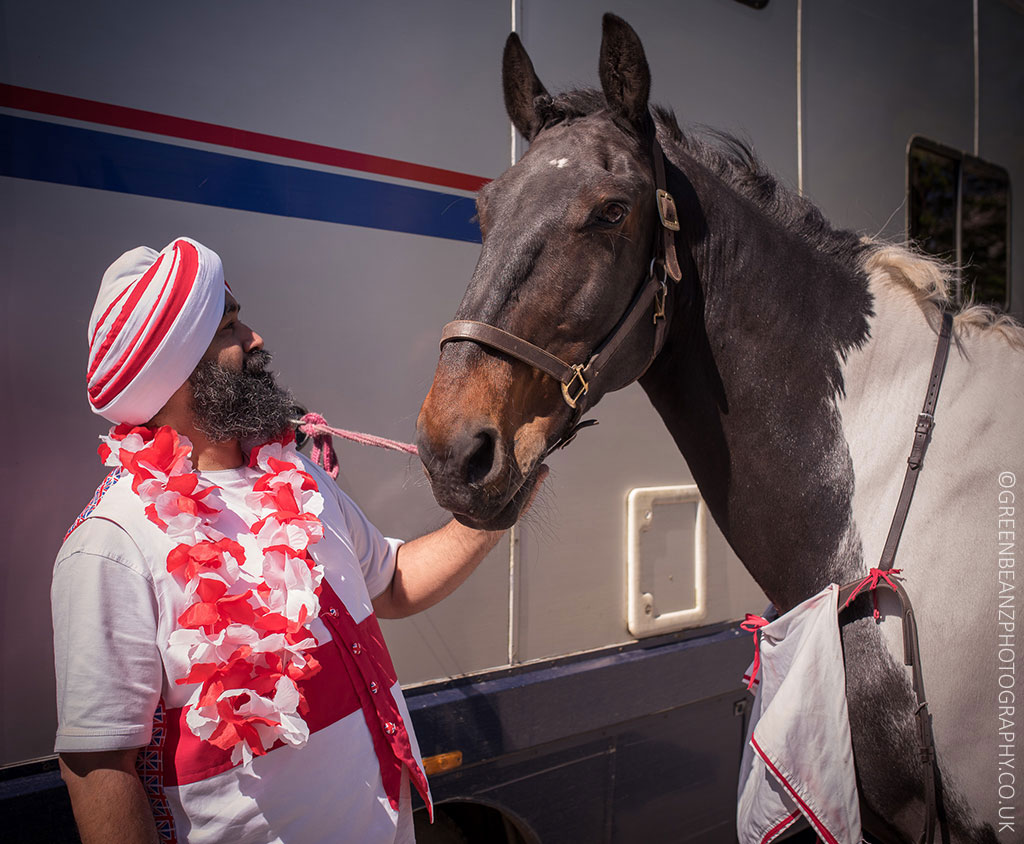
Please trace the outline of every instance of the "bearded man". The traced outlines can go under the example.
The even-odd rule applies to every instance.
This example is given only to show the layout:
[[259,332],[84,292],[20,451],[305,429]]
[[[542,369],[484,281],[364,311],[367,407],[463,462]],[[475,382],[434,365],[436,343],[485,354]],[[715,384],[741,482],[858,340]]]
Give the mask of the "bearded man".
[[69,532],[55,564],[52,592],[59,725],[55,744],[83,842],[412,842],[410,783],[431,804],[411,723],[376,617],[400,618],[425,609],[451,593],[474,569],[501,536],[451,522],[438,531],[405,544],[385,538],[321,469],[296,451],[291,432],[294,402],[269,373],[262,338],[243,323],[217,254],[189,238],[178,238],[159,253],[142,246],[121,256],[105,273],[89,326],[88,397],[93,410],[116,424],[100,445],[100,456],[113,470]]

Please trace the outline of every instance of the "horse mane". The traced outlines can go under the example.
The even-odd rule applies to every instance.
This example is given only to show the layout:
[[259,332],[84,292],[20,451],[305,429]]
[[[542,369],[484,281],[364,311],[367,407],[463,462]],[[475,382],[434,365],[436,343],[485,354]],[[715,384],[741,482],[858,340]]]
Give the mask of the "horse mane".
[[[918,301],[921,307],[935,313],[948,309],[951,303],[951,290],[955,288],[956,266],[905,245],[889,243],[873,238],[863,238],[868,249],[863,265],[870,278],[908,290]],[[1024,352],[1024,326],[1011,316],[993,307],[969,301],[954,312],[954,326],[962,334],[968,335],[974,331],[989,332],[1002,336],[1010,346]]]
[[850,231],[834,228],[817,206],[788,187],[764,166],[747,142],[732,134],[706,126],[697,127],[696,131],[685,132],[680,128],[673,111],[655,105],[653,112],[668,151],[674,147],[710,170],[732,189],[749,200],[768,216],[816,250],[829,256],[844,266],[859,270],[862,256],[866,246],[858,235]]
[[[816,205],[784,184],[761,163],[748,143],[732,134],[705,126],[684,133],[671,109],[653,105],[652,110],[663,146],[670,158],[685,154],[710,170],[732,189],[752,202],[766,214],[815,249],[857,272],[911,292],[923,309],[936,312],[950,307],[952,300],[950,291],[955,289],[955,267],[906,244],[897,244],[833,227]],[[581,118],[608,108],[603,92],[592,89],[574,89],[556,95],[539,97],[535,104],[544,127]],[[1024,350],[1024,327],[1012,317],[993,307],[968,302],[955,313],[955,326],[964,333],[974,330],[999,334],[1013,347]]]

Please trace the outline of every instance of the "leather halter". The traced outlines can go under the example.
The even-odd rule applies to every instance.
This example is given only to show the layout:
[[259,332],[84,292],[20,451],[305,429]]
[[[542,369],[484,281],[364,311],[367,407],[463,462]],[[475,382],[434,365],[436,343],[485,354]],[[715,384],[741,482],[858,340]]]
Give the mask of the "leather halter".
[[[925,825],[920,841],[933,842],[939,814],[940,799],[936,750],[924,687],[917,626],[910,599],[902,584],[885,578],[893,587],[900,602],[903,625],[904,664],[912,668],[912,684],[918,706],[915,711],[921,760],[925,783]],[[883,551],[877,568],[884,573],[891,570],[928,445],[934,420],[934,414],[948,356],[951,338],[952,315],[946,311],[943,316],[924,405],[915,426],[915,435],[901,492]],[[838,606],[840,614],[857,595],[864,583],[863,578],[843,585],[840,589]]]
[[440,343],[442,348],[446,343],[456,341],[472,341],[504,353],[550,376],[560,383],[564,401],[574,411],[561,438],[547,450],[546,454],[569,443],[580,429],[597,423],[595,419],[580,423],[586,405],[585,397],[594,384],[598,383],[604,368],[653,304],[653,319],[655,326],[655,339],[650,357],[637,378],[644,374],[663,347],[667,330],[666,308],[669,278],[678,283],[682,276],[676,254],[674,233],[679,230],[679,220],[674,200],[666,188],[665,156],[652,125],[651,157],[655,186],[655,199],[661,225],[661,237],[657,238],[647,275],[624,314],[610,334],[597,346],[585,362],[569,363],[526,340],[487,323],[473,320],[456,320],[444,325]]

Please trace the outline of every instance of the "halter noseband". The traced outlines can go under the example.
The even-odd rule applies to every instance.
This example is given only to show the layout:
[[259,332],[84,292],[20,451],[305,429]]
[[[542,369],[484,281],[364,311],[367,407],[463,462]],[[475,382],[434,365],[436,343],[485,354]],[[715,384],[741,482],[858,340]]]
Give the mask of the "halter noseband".
[[574,411],[564,434],[545,454],[568,444],[581,428],[597,423],[593,420],[581,423],[580,419],[585,409],[583,399],[600,376],[603,369],[652,304],[654,308],[655,339],[650,357],[638,377],[643,376],[664,345],[667,324],[666,309],[669,277],[678,284],[682,276],[676,254],[674,233],[679,230],[678,214],[673,197],[666,189],[665,156],[652,128],[651,152],[655,187],[655,198],[661,225],[661,237],[657,238],[647,277],[615,328],[596,348],[585,363],[570,364],[528,341],[487,323],[473,320],[456,320],[444,325],[440,345],[455,341],[473,341],[502,352],[552,377],[560,383],[564,401]]

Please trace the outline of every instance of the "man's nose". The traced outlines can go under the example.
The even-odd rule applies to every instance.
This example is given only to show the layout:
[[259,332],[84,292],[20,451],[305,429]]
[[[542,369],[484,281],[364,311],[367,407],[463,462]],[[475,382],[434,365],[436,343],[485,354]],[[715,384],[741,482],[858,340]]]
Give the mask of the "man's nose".
[[246,353],[248,353],[260,349],[262,349],[264,344],[262,336],[247,326],[245,327],[249,335],[244,346]]

